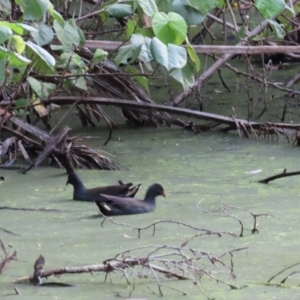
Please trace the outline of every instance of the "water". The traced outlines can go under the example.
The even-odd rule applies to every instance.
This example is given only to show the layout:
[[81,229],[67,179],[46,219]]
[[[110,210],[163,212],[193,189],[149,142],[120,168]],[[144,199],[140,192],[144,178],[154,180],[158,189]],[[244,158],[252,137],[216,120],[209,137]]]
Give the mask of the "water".
[[[159,275],[165,299],[182,299],[180,291],[186,293],[190,299],[206,299],[205,294],[216,299],[298,299],[300,294],[297,288],[281,288],[264,285],[270,277],[289,265],[298,262],[299,242],[299,189],[297,176],[280,179],[266,185],[255,183],[258,180],[280,172],[285,168],[289,171],[297,171],[298,148],[292,147],[281,140],[277,143],[266,140],[257,141],[239,138],[234,134],[225,134],[217,132],[195,134],[180,129],[163,127],[159,129],[147,128],[135,129],[122,124],[105,149],[119,159],[121,169],[117,171],[78,170],[79,175],[88,187],[114,184],[120,179],[130,182],[143,184],[138,196],[142,198],[148,186],[157,181],[163,185],[168,197],[157,199],[157,209],[151,214],[118,217],[113,220],[140,228],[162,220],[180,221],[198,228],[230,232],[240,235],[240,225],[236,219],[219,216],[222,203],[247,209],[256,214],[264,213],[270,215],[258,218],[258,234],[251,234],[254,219],[246,212],[228,208],[228,212],[242,220],[244,227],[244,236],[235,238],[225,234],[221,237],[203,235],[194,239],[186,246],[218,256],[235,248],[247,247],[249,249],[235,253],[233,258],[236,281],[219,271],[214,271],[213,276],[237,287],[246,287],[234,290],[205,276],[196,286],[190,281],[171,280]],[[61,267],[98,264],[124,250],[149,245],[168,245],[179,247],[185,240],[200,232],[186,227],[170,223],[158,224],[153,237],[151,228],[142,231],[140,239],[136,230],[106,221],[101,228],[102,217],[97,216],[97,207],[92,203],[72,201],[72,186],[65,186],[66,176],[64,171],[52,168],[39,167],[24,175],[8,171],[1,171],[6,180],[0,184],[1,194],[0,206],[31,208],[52,208],[60,211],[26,211],[0,210],[1,227],[16,234],[12,235],[1,230],[0,236],[4,239],[9,252],[17,249],[19,261],[11,261],[8,269],[0,277],[0,299],[11,299],[16,285],[23,299],[41,298],[46,299],[90,299],[99,296],[104,299],[129,298],[155,299],[160,298],[155,278],[149,270],[144,270],[149,277],[141,280],[128,271],[130,286],[126,282],[122,273],[115,271],[105,283],[104,273],[63,275],[59,278],[51,277],[43,282],[61,282],[72,284],[71,288],[36,287],[28,284],[12,284],[17,278],[32,274],[34,261],[42,253],[46,258],[45,270]],[[89,140],[92,146],[99,147],[106,138],[105,127],[91,130],[102,137],[98,140]],[[295,287],[299,284],[298,275],[294,275],[286,283]],[[137,256],[146,256],[154,249],[144,249],[137,252]],[[214,213],[205,213],[196,208],[200,208]],[[254,174],[247,173],[256,170],[262,171]],[[223,260],[229,264],[229,257]]]

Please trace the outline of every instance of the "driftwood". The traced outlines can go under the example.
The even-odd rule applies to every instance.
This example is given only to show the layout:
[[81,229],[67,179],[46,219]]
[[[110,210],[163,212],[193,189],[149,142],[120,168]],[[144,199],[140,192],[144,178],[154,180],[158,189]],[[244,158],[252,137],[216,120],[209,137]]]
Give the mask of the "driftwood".
[[[16,279],[15,283],[29,282],[41,285],[42,279],[54,275],[102,272],[106,273],[105,279],[111,272],[121,272],[129,285],[130,281],[129,275],[137,276],[137,278],[152,278],[157,282],[159,294],[163,295],[162,289],[165,285],[166,279],[190,280],[196,285],[204,276],[211,280],[231,286],[216,276],[220,273],[226,274],[235,279],[233,259],[233,254],[246,249],[248,247],[238,248],[225,252],[218,256],[214,256],[210,253],[197,249],[167,245],[150,245],[131,249],[119,253],[112,258],[105,260],[102,264],[74,267],[63,267],[50,270],[42,270],[45,260],[41,255],[34,264],[34,274]],[[142,256],[139,253],[139,257],[134,256],[134,251],[148,250],[149,254]],[[224,263],[225,257],[228,257],[228,262]],[[176,289],[175,291],[182,293]],[[160,278],[159,274],[163,275]],[[161,281],[165,282],[162,285]]]
[[[51,276],[56,276],[64,274],[78,274],[85,273],[102,272],[109,273],[115,270],[122,270],[136,266],[141,265],[146,267],[150,267],[147,263],[147,258],[135,258],[131,259],[125,259],[121,261],[109,262],[102,264],[98,264],[85,266],[73,267],[65,267],[53,269],[47,271],[43,271],[41,275],[42,278],[47,278]],[[189,278],[168,270],[158,267],[152,266],[153,269],[164,274],[169,277],[172,277],[183,280],[189,279]],[[15,283],[19,283],[33,280],[35,276],[31,275],[29,276],[21,277],[14,281]]]
[[267,184],[271,181],[281,178],[292,176],[300,175],[300,171],[288,172],[287,173],[285,168],[282,173],[268,177],[264,179],[257,181],[258,183],[262,183]]

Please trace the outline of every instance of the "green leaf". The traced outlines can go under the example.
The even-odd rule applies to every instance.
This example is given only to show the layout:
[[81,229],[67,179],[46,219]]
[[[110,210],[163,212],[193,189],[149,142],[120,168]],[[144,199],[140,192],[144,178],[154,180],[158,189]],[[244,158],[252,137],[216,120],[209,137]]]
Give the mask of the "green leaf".
[[18,108],[25,108],[27,104],[27,99],[23,98],[19,98],[21,99],[17,99],[15,102],[15,106]]
[[85,42],[85,36],[83,32],[80,27],[78,27],[75,20],[74,19],[70,19],[72,20],[69,20],[70,25],[73,26],[74,30],[78,30],[77,31],[79,38],[79,44],[76,46],[83,46]]
[[153,39],[150,46],[151,52],[155,60],[160,64],[164,66],[167,70],[171,70],[175,68],[182,68],[186,65],[187,61],[187,54],[185,48],[172,44],[168,44],[168,47],[164,44],[158,39],[157,38],[153,38]]
[[140,52],[138,56],[139,60],[140,60],[145,63],[148,63],[153,60],[153,58],[150,51],[150,46],[152,39],[149,38],[145,36],[138,34],[133,34],[130,40],[132,44],[137,45],[141,45],[142,47]]
[[108,0],[110,1],[105,1],[105,3],[104,3],[101,5],[100,5],[99,9],[101,9],[114,4],[119,1],[117,0]]
[[120,48],[117,56],[115,60],[118,66],[121,63],[126,64],[130,63],[136,60],[137,58],[145,63],[147,63],[153,60],[153,58],[150,52],[150,47],[151,39],[148,38],[138,34],[133,34],[130,39],[131,43],[130,45],[126,45]]
[[202,14],[206,15],[209,11],[216,7],[218,7],[224,2],[221,0],[200,0],[202,1],[196,0],[186,0],[186,1],[189,5],[194,7],[195,9],[199,10]]
[[126,64],[131,63],[137,59],[141,51],[142,47],[142,45],[140,44],[133,44],[129,45],[126,45],[120,48],[117,55],[115,59],[116,64],[119,65],[122,63],[122,64]]
[[73,86],[73,84],[71,80],[70,79],[66,79],[64,80],[62,85],[65,90],[68,90],[72,88]]
[[284,26],[283,24],[280,24],[272,20],[267,20],[268,22],[274,30],[276,37],[276,38],[281,39],[283,39],[285,35]]
[[27,72],[28,72],[27,65],[26,66],[20,67],[15,67],[9,66],[9,68],[11,72],[11,82],[15,84],[19,84],[19,83],[24,81],[24,73]]
[[86,66],[84,62],[81,57],[77,54],[72,53],[72,57],[71,62],[73,65],[72,69],[71,67],[70,69],[70,66],[68,66],[70,70],[71,69],[80,70],[81,71],[85,70]]
[[38,55],[38,57],[44,61],[51,69],[54,69],[55,63],[56,63],[54,57],[45,50],[39,46],[35,44],[30,41],[27,41],[26,44],[30,49]]
[[0,26],[8,27],[9,28],[17,34],[22,35],[24,31],[24,29],[19,25],[15,23],[11,23],[6,21],[0,21]]
[[168,56],[168,51],[167,46],[163,43],[157,38],[153,38],[150,46],[151,52],[153,56],[153,57],[158,63],[162,65],[168,70],[168,61],[169,63]]
[[13,52],[7,52],[8,56],[7,57],[10,65],[16,67],[22,67],[27,66],[30,62],[31,64],[31,60],[28,59],[17,53]]
[[187,53],[185,48],[183,47],[172,44],[168,44],[168,58],[169,56],[168,70],[171,70],[175,68],[182,68],[186,65],[187,61]]
[[98,16],[99,16],[100,21],[103,23],[104,23],[109,20],[109,13],[105,11],[101,11]]
[[195,25],[197,25],[201,23],[205,20],[206,16],[207,15],[202,14],[199,10],[189,5],[188,5],[186,0],[174,0],[171,8],[169,9],[173,12],[175,12],[182,16],[186,22],[188,26]]
[[37,95],[39,98],[43,98],[47,97],[53,93],[57,88],[56,84],[39,81],[34,78],[28,75],[27,80],[31,87]]
[[[140,85],[144,87],[147,91],[149,94],[149,81],[146,77],[142,76],[134,76],[133,79],[137,81]],[[133,74],[137,74],[141,73],[137,68],[131,65],[129,65],[126,67],[126,71],[129,73]]]
[[170,11],[171,9],[171,5],[172,7],[173,0],[156,0],[156,5],[157,3],[158,9],[159,11],[166,12],[166,13]]
[[74,54],[73,52],[68,52],[70,53],[63,52],[59,58],[57,65],[58,69],[59,68],[70,70],[76,70],[85,71],[86,69],[86,65],[78,54]]
[[91,64],[91,66],[93,69],[95,65],[101,62],[106,59],[106,58],[108,54],[109,53],[101,49],[96,49],[96,50],[93,57]]
[[153,14],[159,11],[158,10],[155,0],[137,0],[144,13],[149,16],[152,17]]
[[154,37],[153,31],[152,28],[137,28],[135,33],[143,36],[146,37],[150,38],[150,39]]
[[10,28],[2,26],[0,26],[0,44],[4,43],[6,41],[10,38],[13,33],[13,32]]
[[126,28],[125,33],[127,38],[130,38],[137,28],[137,24],[135,20],[129,20],[126,24]]
[[[87,89],[86,81],[84,77],[85,76],[79,76],[74,79],[71,79],[71,81],[73,84],[73,85],[82,90],[86,91]],[[76,72],[72,71],[72,74],[76,75],[80,75],[82,73],[80,72]]]
[[195,64],[196,70],[197,72],[200,71],[201,64],[198,56],[195,50],[189,42],[187,40],[187,52],[191,61]]
[[65,52],[71,52],[73,49],[73,44],[77,46],[81,44],[82,39],[78,29],[76,25],[74,27],[70,22],[66,21],[65,20],[62,24],[55,20],[53,24],[54,29],[58,38],[62,44]]
[[25,109],[17,109],[13,110],[16,116],[18,117],[22,117],[25,115],[23,114],[28,115],[29,115],[29,112],[24,110]]
[[256,8],[260,11],[261,15],[265,18],[272,18],[276,16],[282,12],[285,8],[285,4],[284,0],[272,0],[272,2],[271,2],[268,0],[255,0],[255,4]]
[[11,38],[11,45],[13,46],[17,53],[21,54],[24,50],[25,48],[25,43],[21,36],[17,35],[13,35]]
[[194,72],[193,67],[189,61],[184,68],[180,69],[175,69],[170,72],[170,76],[171,76],[176,80],[182,84],[184,90],[186,90],[190,88],[194,85],[195,80],[194,79]]
[[50,2],[49,1],[48,10],[48,11],[53,18],[60,23],[63,23],[64,21],[63,17],[60,14],[60,13],[55,10],[52,3]]
[[37,29],[36,30],[36,31],[31,33],[32,36],[35,42],[40,46],[46,45],[50,43],[53,39],[54,35],[51,27],[49,27],[43,23],[41,22],[36,24],[35,24]]
[[48,0],[16,0],[16,2],[20,7],[23,13],[23,16],[24,20],[33,21],[37,20],[41,20],[47,11],[49,2]]
[[37,30],[37,29],[27,24],[20,23],[16,23],[17,25],[30,32],[36,32]]
[[[23,61],[20,62],[17,57],[13,56],[9,52],[5,50],[5,52],[0,46],[0,82],[6,82],[6,84],[14,83],[15,84],[19,84],[21,80],[24,80],[23,73],[24,75],[25,70],[27,70],[28,63],[26,64],[25,65]],[[18,60],[16,64],[13,64],[15,65],[9,63],[9,59],[14,60]],[[32,61],[28,61],[29,63]],[[23,66],[19,66],[23,64]]]
[[105,11],[108,12],[111,17],[120,18],[128,16],[132,14],[133,13],[132,8],[130,5],[124,4],[115,4],[105,7]]
[[153,30],[155,34],[160,40],[166,44],[170,43],[178,45],[182,43],[185,39],[187,32],[187,26],[184,19],[176,13],[171,12],[167,14],[160,12],[154,14],[152,22]]

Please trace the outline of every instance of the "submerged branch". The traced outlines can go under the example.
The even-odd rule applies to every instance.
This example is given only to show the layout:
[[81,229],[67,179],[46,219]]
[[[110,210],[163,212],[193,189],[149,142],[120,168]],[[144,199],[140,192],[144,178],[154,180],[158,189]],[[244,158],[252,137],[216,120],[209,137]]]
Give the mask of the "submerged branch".
[[267,184],[271,181],[281,178],[286,177],[300,175],[300,171],[288,172],[287,173],[285,168],[282,173],[268,177],[264,179],[257,181],[258,183],[262,183]]
[[149,225],[142,227],[137,227],[127,223],[122,223],[114,221],[112,217],[107,217],[100,213],[104,218],[104,219],[101,224],[102,226],[106,219],[107,220],[116,225],[128,227],[130,228],[138,231],[138,238],[142,237],[141,236],[141,231],[150,229],[151,227],[153,231],[153,237],[155,234],[156,230],[156,226],[159,224],[165,223],[174,224],[180,225],[196,231],[203,231],[202,235],[216,235],[217,237],[221,237],[221,236],[226,234],[231,236],[233,237],[237,237],[234,233],[223,231],[222,232],[209,230],[209,229],[195,227],[195,226],[179,221],[169,220],[165,220],[157,221]]

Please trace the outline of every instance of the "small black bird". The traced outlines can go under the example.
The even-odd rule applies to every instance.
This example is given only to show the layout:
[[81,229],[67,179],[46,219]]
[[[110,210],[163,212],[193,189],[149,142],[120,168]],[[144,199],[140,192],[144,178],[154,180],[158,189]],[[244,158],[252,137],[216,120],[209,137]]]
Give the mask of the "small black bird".
[[101,194],[111,195],[115,196],[124,197],[134,197],[138,190],[140,186],[140,184],[131,188],[132,183],[123,184],[112,186],[97,187],[95,188],[87,189],[79,177],[74,171],[68,174],[68,179],[65,185],[69,184],[73,185],[74,190],[73,195],[73,200],[88,201],[107,201]]
[[132,197],[128,198],[124,198],[115,196],[111,196],[106,194],[101,194],[102,197],[106,199],[105,201],[101,200],[102,201],[94,201],[103,215],[108,216],[125,215],[138,214],[151,212],[155,210],[156,206],[155,198],[158,196],[166,197],[163,187],[157,183],[150,186],[145,196],[144,200],[139,200]]

